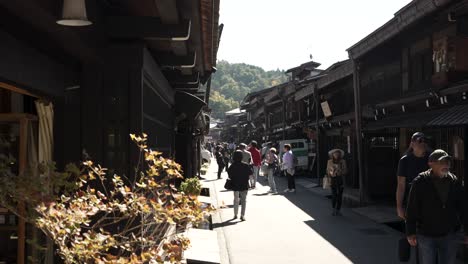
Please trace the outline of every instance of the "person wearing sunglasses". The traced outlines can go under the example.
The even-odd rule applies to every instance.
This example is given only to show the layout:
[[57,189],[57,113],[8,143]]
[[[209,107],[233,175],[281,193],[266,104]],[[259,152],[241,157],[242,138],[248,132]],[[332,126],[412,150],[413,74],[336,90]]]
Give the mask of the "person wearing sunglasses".
[[[430,152],[426,142],[426,136],[421,132],[417,132],[412,135],[409,148],[400,160],[398,165],[397,176],[397,185],[396,196],[397,214],[402,220],[406,220],[406,209],[407,199],[412,182],[419,174],[429,169],[428,160]],[[406,261],[411,254],[411,248],[406,237],[402,237],[399,243],[400,261]],[[416,257],[416,263],[419,263],[419,250],[417,246],[415,249]]]
[[417,132],[412,135],[409,148],[403,157],[399,161],[397,173],[397,181],[396,200],[398,216],[404,220],[406,219],[405,212],[406,202],[409,190],[412,182],[420,173],[429,170],[428,161],[428,157],[430,152],[426,142],[426,136],[421,132]]
[[[408,205],[406,213],[406,229],[407,239],[410,245],[414,247],[418,246],[420,263],[425,264],[452,264],[456,263],[457,250],[461,244],[468,245],[468,211],[466,197],[462,183],[450,170],[453,160],[445,151],[438,149],[429,155],[429,170],[420,174],[413,182],[411,188],[408,198]],[[462,226],[464,230],[464,234],[460,232]]]

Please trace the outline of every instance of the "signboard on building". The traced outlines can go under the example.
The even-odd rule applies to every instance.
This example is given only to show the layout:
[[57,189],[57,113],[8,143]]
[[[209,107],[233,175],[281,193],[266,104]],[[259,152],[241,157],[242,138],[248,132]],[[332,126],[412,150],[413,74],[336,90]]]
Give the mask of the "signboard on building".
[[332,114],[328,101],[326,101],[321,103],[321,107],[325,117],[327,118],[332,116]]

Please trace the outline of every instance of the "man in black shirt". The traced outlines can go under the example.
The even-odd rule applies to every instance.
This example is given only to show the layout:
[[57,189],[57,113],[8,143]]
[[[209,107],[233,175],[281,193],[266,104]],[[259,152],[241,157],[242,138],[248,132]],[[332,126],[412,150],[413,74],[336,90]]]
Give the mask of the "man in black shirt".
[[456,255],[459,244],[462,242],[460,231],[463,225],[465,233],[464,243],[468,245],[468,211],[466,197],[462,183],[450,172],[450,168],[452,161],[451,157],[443,150],[436,150],[429,157],[429,161],[430,169],[422,173],[413,181],[408,199],[408,205],[406,213],[406,230],[408,242],[412,246],[418,246],[420,254],[420,259],[423,264],[454,264],[456,261]]
[[397,182],[398,182],[396,195],[397,211],[399,217],[406,220],[405,211],[405,203],[409,190],[411,182],[417,177],[420,173],[429,169],[428,164],[428,148],[426,142],[425,136],[422,132],[418,132],[412,135],[410,147],[406,154],[400,159],[398,167],[397,178]]

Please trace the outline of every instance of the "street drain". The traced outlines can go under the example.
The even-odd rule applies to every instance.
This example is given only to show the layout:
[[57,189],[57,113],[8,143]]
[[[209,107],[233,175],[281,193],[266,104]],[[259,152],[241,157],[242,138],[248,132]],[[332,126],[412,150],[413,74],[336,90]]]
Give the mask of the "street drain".
[[380,229],[372,228],[365,228],[361,229],[358,229],[359,231],[360,232],[367,235],[385,235],[389,234],[385,231]]

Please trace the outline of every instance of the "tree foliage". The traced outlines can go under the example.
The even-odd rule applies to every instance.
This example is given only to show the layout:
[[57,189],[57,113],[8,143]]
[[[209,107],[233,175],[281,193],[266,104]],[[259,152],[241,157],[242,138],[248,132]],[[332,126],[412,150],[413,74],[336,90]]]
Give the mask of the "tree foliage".
[[242,63],[234,63],[232,64],[226,61],[219,61],[217,65],[217,72],[214,74],[212,82],[212,90],[210,98],[210,106],[213,111],[213,117],[218,118],[222,118],[224,113],[238,107],[240,103],[248,93],[268,88],[282,83],[288,80],[284,72],[280,70],[266,71],[259,67]]
[[[35,177],[34,169],[22,175],[14,175],[8,166],[13,160],[7,155],[0,155],[0,204],[37,227],[53,240],[57,248],[57,253],[66,264],[99,263],[177,263],[181,261],[183,251],[189,246],[189,242],[182,234],[189,223],[195,225],[201,223],[210,209],[204,209],[195,195],[178,192],[174,185],[175,179],[182,178],[180,165],[171,160],[162,157],[162,153],[148,149],[146,145],[147,137],[144,133],[143,136],[130,135],[140,150],[142,165],[132,179],[121,176],[108,174],[106,169],[89,161],[84,162],[81,169],[75,166],[69,166],[65,172],[59,173],[51,166],[40,166],[38,172],[41,176]],[[25,204],[29,209],[29,213],[18,210],[18,204]]]

